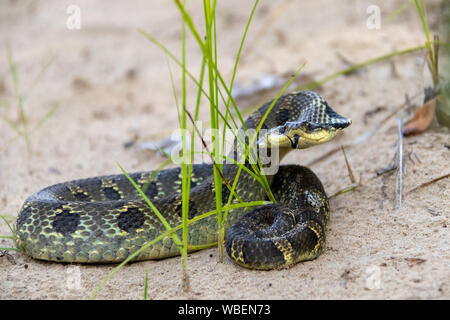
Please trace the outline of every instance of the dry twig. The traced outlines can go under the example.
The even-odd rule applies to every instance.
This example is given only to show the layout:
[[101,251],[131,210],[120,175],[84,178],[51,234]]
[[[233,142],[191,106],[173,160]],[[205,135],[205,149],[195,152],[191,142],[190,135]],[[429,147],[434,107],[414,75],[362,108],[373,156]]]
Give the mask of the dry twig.
[[400,209],[402,205],[403,191],[403,177],[404,173],[403,142],[403,137],[402,120],[400,117],[398,120],[398,130],[397,153],[397,176],[396,182],[395,203],[395,208]]
[[343,153],[347,168],[348,172],[349,178],[352,183],[356,183],[356,180],[353,173],[350,165],[347,158],[344,147],[341,144],[341,148]]
[[424,183],[413,188],[404,194],[407,195],[421,188],[425,187],[443,179],[449,178],[450,177],[450,173],[448,173],[444,175],[436,178]]

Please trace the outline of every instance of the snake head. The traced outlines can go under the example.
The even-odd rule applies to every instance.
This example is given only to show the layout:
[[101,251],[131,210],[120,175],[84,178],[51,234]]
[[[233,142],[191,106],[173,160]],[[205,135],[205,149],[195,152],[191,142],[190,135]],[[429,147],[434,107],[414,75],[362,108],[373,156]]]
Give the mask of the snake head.
[[335,137],[339,131],[349,126],[352,121],[348,118],[342,116],[335,112],[321,96],[315,92],[310,91],[295,92],[290,104],[291,109],[298,116],[291,121],[287,121],[279,126],[270,129],[260,143],[260,147],[270,147],[274,146],[283,147],[290,147],[294,149],[303,149],[329,141]]

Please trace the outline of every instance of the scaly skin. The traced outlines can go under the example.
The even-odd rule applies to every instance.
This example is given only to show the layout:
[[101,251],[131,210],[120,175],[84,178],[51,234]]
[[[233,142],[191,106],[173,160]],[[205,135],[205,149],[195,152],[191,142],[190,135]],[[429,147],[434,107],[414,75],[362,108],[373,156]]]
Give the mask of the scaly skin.
[[[17,246],[33,258],[52,261],[88,263],[120,263],[145,244],[167,230],[124,175],[111,175],[67,182],[48,187],[34,194],[27,199],[20,210],[15,228]],[[281,167],[277,174],[267,177],[277,204],[253,208],[240,208],[229,211],[226,223],[226,249],[231,258],[241,266],[256,269],[270,269],[290,266],[300,261],[313,259],[321,253],[325,246],[325,229],[329,216],[328,199],[320,181],[309,169],[294,165]],[[270,130],[259,144],[260,148],[273,148],[277,146],[285,151],[292,148],[304,148],[333,139],[337,132],[350,124],[350,120],[336,114],[319,95],[313,92],[306,91],[293,93],[280,97],[271,110],[261,128]],[[179,168],[160,171],[153,176],[152,172],[135,173],[130,176],[144,189],[146,194],[172,227],[181,225],[181,176]],[[211,164],[195,164],[193,168],[189,205],[189,219],[216,209],[213,169]],[[188,244],[195,246],[214,244],[217,240],[217,217],[213,215],[190,224],[188,231]],[[246,171],[242,170],[235,191],[241,200],[247,202],[265,199],[266,193],[258,181]],[[179,254],[179,249],[169,235],[139,253],[133,260],[161,259]],[[270,106],[270,101],[252,114],[245,122],[247,129],[255,129]],[[239,166],[226,163],[223,167],[223,174],[227,181],[234,181]],[[230,191],[224,183],[221,188],[223,205],[227,204]],[[243,154],[237,147],[230,155]],[[238,203],[234,196],[232,203]],[[181,239],[181,229],[177,233]]]

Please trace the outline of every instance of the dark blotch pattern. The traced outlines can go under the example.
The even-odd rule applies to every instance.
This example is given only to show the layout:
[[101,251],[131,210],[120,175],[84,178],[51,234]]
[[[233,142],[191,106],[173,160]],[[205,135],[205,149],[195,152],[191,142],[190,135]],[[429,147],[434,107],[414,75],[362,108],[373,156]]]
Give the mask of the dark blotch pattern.
[[137,208],[129,208],[126,212],[121,212],[117,220],[119,228],[127,232],[131,232],[136,230],[137,229],[142,227],[145,221],[145,217],[144,213]]
[[53,228],[56,232],[59,232],[66,236],[71,234],[77,230],[78,225],[80,221],[80,213],[76,212],[71,213],[70,210],[64,210],[60,213],[56,215],[52,224]]

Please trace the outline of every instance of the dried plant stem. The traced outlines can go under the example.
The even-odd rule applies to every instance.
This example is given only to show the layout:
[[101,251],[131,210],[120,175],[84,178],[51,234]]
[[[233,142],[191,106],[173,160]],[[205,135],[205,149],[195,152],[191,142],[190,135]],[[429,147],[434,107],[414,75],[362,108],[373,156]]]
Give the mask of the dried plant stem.
[[352,170],[349,162],[346,155],[345,151],[344,146],[341,145],[341,148],[343,153],[347,168],[348,172],[348,174],[349,178],[352,183],[356,183],[356,180]]
[[450,173],[448,173],[444,175],[436,178],[424,183],[413,188],[404,194],[407,195],[421,188],[425,187],[443,179],[449,178],[450,177]]
[[403,191],[403,177],[404,173],[403,152],[403,139],[402,120],[400,117],[398,120],[398,130],[397,153],[397,159],[396,157],[397,165],[397,177],[396,181],[395,202],[395,208],[400,209],[402,205]]

